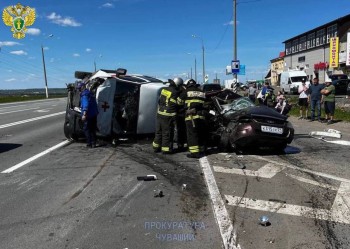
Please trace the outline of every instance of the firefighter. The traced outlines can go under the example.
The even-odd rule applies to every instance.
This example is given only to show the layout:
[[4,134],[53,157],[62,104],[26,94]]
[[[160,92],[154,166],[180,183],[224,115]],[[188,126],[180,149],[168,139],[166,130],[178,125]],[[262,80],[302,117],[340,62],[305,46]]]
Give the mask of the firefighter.
[[[177,114],[176,118],[177,142],[177,152],[181,152],[185,151],[186,137],[186,132],[185,113],[185,106],[183,105],[179,105]],[[177,86],[179,95],[180,96],[182,92],[186,89],[182,78],[177,77],[173,79],[173,80]]]
[[155,153],[160,151],[164,154],[173,154],[173,145],[174,131],[178,106],[177,102],[178,96],[178,88],[176,84],[173,80],[169,79],[169,83],[170,83],[169,87],[163,88],[161,92],[160,96],[158,100],[158,108],[157,117],[155,138],[152,145]]
[[190,153],[186,157],[193,158],[199,158],[204,155],[205,147],[205,112],[204,108],[205,96],[204,92],[197,87],[197,82],[190,78],[186,85],[186,90],[180,95],[178,100],[179,104],[184,104],[186,112],[185,113],[185,119],[187,134],[187,139],[188,149]]

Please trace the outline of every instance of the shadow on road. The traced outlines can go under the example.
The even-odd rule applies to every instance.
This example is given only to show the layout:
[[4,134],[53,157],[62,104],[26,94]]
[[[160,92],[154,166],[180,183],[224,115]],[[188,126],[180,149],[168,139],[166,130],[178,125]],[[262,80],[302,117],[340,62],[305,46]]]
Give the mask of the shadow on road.
[[17,148],[22,146],[22,144],[16,144],[4,143],[0,143],[0,153],[6,152]]

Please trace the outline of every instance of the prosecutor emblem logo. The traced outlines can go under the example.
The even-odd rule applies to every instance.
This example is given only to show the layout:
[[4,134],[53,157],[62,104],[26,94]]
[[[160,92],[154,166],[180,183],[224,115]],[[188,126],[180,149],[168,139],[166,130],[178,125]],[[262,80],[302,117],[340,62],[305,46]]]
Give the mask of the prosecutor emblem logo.
[[13,6],[9,6],[4,9],[2,14],[2,18],[5,25],[10,26],[11,26],[11,32],[13,32],[13,37],[17,39],[23,39],[25,36],[26,31],[27,33],[27,27],[33,25],[35,21],[36,17],[35,9],[32,8],[28,6],[24,7],[19,2],[17,5]]

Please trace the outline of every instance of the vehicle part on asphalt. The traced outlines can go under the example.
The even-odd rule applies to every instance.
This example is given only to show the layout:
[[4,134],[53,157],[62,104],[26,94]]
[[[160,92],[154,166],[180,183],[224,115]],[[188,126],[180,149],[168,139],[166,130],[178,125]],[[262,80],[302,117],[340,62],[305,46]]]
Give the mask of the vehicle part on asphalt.
[[160,198],[164,197],[163,191],[161,190],[153,190],[155,191],[154,196],[155,197],[159,197]]
[[270,224],[268,216],[261,216],[259,219],[260,224],[263,226],[269,226],[271,223]]
[[145,176],[139,176],[138,175],[137,180],[142,181],[140,180],[147,181],[157,180],[157,176],[155,175],[147,175]]
[[[323,137],[340,138],[341,138],[341,133],[339,131],[335,132],[323,131],[312,131],[308,134],[312,137],[318,137],[316,136]],[[335,129],[334,131],[336,131]]]

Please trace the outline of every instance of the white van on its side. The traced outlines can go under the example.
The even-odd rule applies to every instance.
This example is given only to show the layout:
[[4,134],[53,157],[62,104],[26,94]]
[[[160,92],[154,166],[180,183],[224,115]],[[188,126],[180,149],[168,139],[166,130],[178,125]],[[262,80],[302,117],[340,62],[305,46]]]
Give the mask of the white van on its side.
[[298,89],[299,87],[302,83],[302,79],[304,79],[306,80],[306,84],[308,87],[310,83],[307,79],[307,76],[305,72],[303,71],[298,70],[294,70],[292,71],[286,71],[281,73],[280,82],[280,87],[282,92],[287,93],[294,94],[298,93]]

